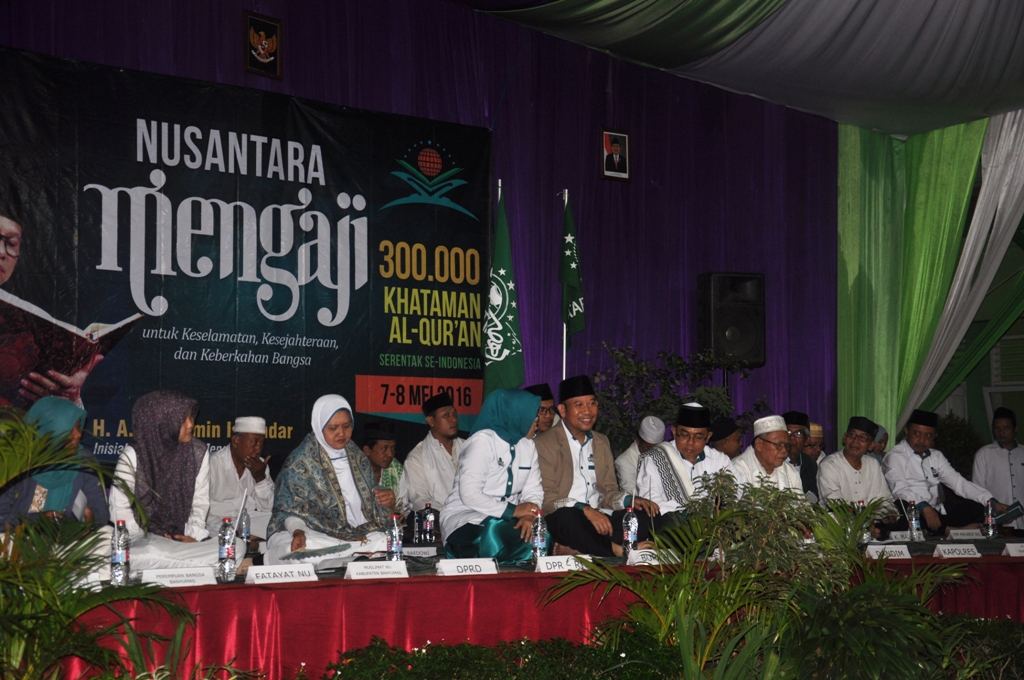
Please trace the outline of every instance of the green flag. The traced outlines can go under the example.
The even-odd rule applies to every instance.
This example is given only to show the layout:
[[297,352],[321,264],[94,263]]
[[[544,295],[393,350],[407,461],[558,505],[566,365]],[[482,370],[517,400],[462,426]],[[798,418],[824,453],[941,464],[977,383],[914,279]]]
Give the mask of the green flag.
[[562,284],[562,317],[566,327],[567,347],[571,345],[571,336],[583,330],[585,325],[583,292],[575,229],[570,205],[567,199],[565,207],[560,259],[559,280]]
[[498,204],[493,255],[489,278],[489,303],[483,328],[484,382],[484,398],[495,389],[504,388],[516,389],[525,381],[524,360],[520,338],[520,326],[509,233],[502,196]]

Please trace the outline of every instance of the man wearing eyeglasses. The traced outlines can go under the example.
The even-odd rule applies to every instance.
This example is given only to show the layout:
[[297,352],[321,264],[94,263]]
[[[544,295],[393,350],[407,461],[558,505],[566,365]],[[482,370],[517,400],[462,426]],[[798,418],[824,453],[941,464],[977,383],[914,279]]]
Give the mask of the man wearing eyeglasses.
[[662,514],[654,519],[654,524],[656,531],[666,524],[679,523],[685,516],[685,511],[688,500],[703,493],[702,482],[704,474],[713,474],[729,466],[730,460],[728,456],[706,445],[710,435],[711,415],[708,409],[697,403],[690,403],[681,407],[678,412],[675,425],[672,429],[673,440],[654,446],[640,456],[636,484],[638,492],[659,506]]
[[0,286],[6,283],[12,275],[20,257],[20,253],[22,234],[22,228],[18,223],[4,215],[0,215]]
[[552,391],[547,383],[541,383],[524,388],[524,390],[540,397],[541,400],[537,415],[537,424],[535,437],[545,432],[551,428],[554,423],[556,412],[555,401]]
[[889,506],[893,505],[893,499],[880,465],[874,458],[866,455],[873,442],[878,426],[866,417],[850,417],[848,428],[843,439],[843,449],[839,454],[827,456],[818,467],[817,480],[823,506],[829,500],[842,500],[855,505],[860,501],[867,503],[877,499],[883,499]]
[[805,495],[813,503],[817,503],[819,499],[817,480],[817,465],[814,460],[803,451],[810,434],[809,425],[810,425],[809,416],[805,413],[794,411],[783,413],[788,433],[787,448],[789,464],[798,472]]
[[[933,534],[944,534],[947,527],[961,527],[982,522],[985,514],[985,503],[994,496],[988,490],[967,480],[957,472],[939,450],[932,448],[936,436],[938,417],[935,413],[915,409],[909,419],[905,429],[905,439],[890,450],[883,460],[883,468],[886,480],[898,505],[906,513],[906,504],[913,499],[920,511],[924,527]],[[966,500],[948,513],[940,499],[940,484],[944,484]],[[995,511],[1001,513],[1006,511],[1006,505],[996,502]]]
[[824,433],[823,428],[819,423],[811,422],[809,428],[809,435],[803,449],[803,453],[809,456],[816,464],[820,465],[825,455],[823,450],[824,444]]
[[744,485],[757,486],[772,484],[781,489],[790,489],[803,495],[803,487],[797,469],[787,463],[789,436],[789,430],[783,417],[772,415],[755,420],[753,427],[754,439],[752,444],[739,456],[731,461],[729,468],[735,477],[741,493]]

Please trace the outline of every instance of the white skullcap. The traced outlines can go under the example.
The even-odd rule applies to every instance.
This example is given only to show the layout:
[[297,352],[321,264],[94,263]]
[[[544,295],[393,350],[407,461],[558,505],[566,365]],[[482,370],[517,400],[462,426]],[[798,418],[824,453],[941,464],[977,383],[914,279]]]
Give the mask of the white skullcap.
[[655,445],[663,442],[665,438],[665,423],[660,419],[654,416],[647,416],[641,422],[639,430],[639,435],[642,440],[649,444]]
[[234,422],[233,429],[233,433],[252,433],[266,435],[266,424],[265,419],[258,417],[237,417]]
[[767,433],[779,431],[784,432],[788,432],[784,417],[776,415],[766,416],[755,421],[753,425],[753,431],[755,438]]

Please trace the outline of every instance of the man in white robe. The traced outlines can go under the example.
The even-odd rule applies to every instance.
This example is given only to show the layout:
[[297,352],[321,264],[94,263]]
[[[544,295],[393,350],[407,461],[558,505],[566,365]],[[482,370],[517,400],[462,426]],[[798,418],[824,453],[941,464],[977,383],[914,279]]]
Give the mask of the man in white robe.
[[753,443],[742,454],[730,462],[729,468],[736,479],[741,496],[744,484],[757,487],[767,484],[772,484],[781,489],[789,489],[803,495],[803,489],[798,470],[787,463],[788,453],[789,431],[784,418],[774,415],[755,420],[753,429],[754,437]]
[[[976,453],[973,465],[972,481],[977,484],[991,491],[998,501],[1008,505],[1017,501],[1024,502],[1024,448],[1016,440],[1017,427],[1015,413],[1008,408],[1000,407],[993,412],[992,430],[995,441],[979,449]],[[1011,525],[1018,530],[1024,530],[1024,516],[1013,521]]]
[[223,517],[237,517],[244,496],[246,500],[246,508],[249,514],[251,535],[262,542],[267,536],[266,532],[273,506],[274,494],[274,484],[267,467],[270,456],[264,459],[262,455],[266,432],[265,419],[258,417],[240,417],[235,419],[229,445],[212,452],[209,457],[210,469],[210,507],[207,519],[207,526],[212,536],[219,530]]
[[637,491],[660,507],[661,514],[654,518],[655,529],[683,520],[688,499],[703,494],[703,478],[705,474],[712,474],[728,466],[730,462],[728,456],[706,445],[709,435],[711,416],[708,409],[697,403],[690,403],[680,408],[672,430],[673,440],[653,447],[641,455],[637,480]]
[[632,444],[616,458],[615,463],[616,474],[620,489],[628,494],[637,495],[637,479],[640,456],[653,447],[665,441],[665,424],[661,419],[654,416],[646,416],[642,420],[637,434]]
[[893,507],[893,499],[880,465],[873,457],[866,455],[874,440],[878,426],[867,418],[855,416],[850,418],[848,429],[843,438],[844,450],[823,458],[818,467],[817,479],[823,507],[830,500],[841,500],[855,506],[860,501],[867,503],[879,499],[883,500],[888,508]]
[[408,489],[410,507],[417,511],[422,510],[428,502],[436,512],[441,512],[453,487],[459,458],[464,442],[458,435],[458,414],[451,397],[444,391],[425,401],[422,407],[426,422],[430,429],[426,437],[409,453],[404,466]]

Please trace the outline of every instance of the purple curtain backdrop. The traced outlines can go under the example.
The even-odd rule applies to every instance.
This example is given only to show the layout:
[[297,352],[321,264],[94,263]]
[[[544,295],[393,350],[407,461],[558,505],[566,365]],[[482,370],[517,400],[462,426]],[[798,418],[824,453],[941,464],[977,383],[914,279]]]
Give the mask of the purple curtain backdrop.
[[[569,189],[578,231],[587,314],[587,330],[575,337],[568,358],[568,374],[592,373],[610,365],[600,343],[634,346],[649,359],[662,349],[695,352],[697,274],[707,271],[760,271],[766,275],[768,364],[735,390],[734,398],[742,409],[764,394],[776,412],[801,409],[835,433],[836,327],[837,126],[834,122],[638,66],[483,15],[461,5],[435,0],[189,1],[0,0],[0,45],[121,67],[274,91],[364,109],[392,112],[492,128],[494,136],[493,178],[503,180],[517,274],[528,382],[559,382],[561,371],[561,323],[557,260],[563,207],[558,192]],[[242,10],[257,11],[283,20],[284,80],[278,83],[242,71]],[[599,179],[601,127],[628,131],[633,181],[625,183]]]

